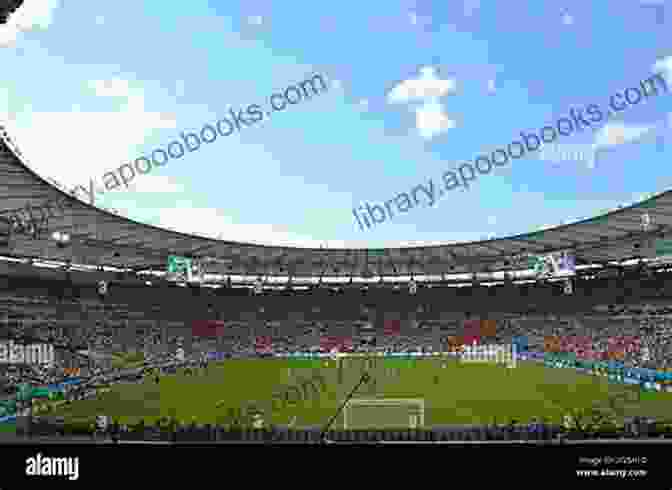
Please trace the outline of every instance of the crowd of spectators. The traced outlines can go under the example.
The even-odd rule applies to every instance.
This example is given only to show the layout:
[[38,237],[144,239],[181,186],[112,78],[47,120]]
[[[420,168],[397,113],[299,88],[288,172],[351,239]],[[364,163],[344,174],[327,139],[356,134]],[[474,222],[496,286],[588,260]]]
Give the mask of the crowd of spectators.
[[539,317],[523,317],[502,322],[498,327],[498,342],[510,342],[517,337],[526,337],[530,350],[540,352],[545,350],[547,339],[554,337],[561,339],[576,338],[586,339],[592,354],[603,359],[613,346],[615,339],[628,339],[626,344],[619,352],[618,360],[628,367],[638,367],[662,370],[672,369],[672,315],[667,314],[667,309],[644,307],[615,311],[597,312],[593,315],[559,318],[553,316]]
[[[445,351],[450,336],[460,336],[462,321],[444,320],[405,322],[403,327],[391,333],[375,329],[367,321],[298,321],[268,322],[235,320],[225,322],[224,339],[194,338],[186,354],[193,357],[205,352],[222,352],[231,357],[248,357],[272,353],[329,352],[333,349],[352,353],[376,352],[398,353]],[[112,367],[112,355],[129,346],[118,345],[119,331],[134,314],[126,304],[87,304],[82,300],[68,300],[74,308],[81,310],[86,322],[78,322],[76,314],[70,323],[55,311],[49,297],[24,298],[5,296],[0,298],[0,313],[4,320],[0,327],[0,338],[26,339],[55,345],[59,353],[54,363],[48,366],[0,366],[0,380],[5,392],[22,382],[52,384],[66,379],[66,370],[77,366],[88,372],[95,369],[108,370]],[[484,341],[496,343],[511,343],[518,337],[526,337],[530,350],[543,351],[548,337],[580,338],[589,343],[591,352],[600,354],[609,351],[614,339],[628,338],[631,346],[623,351],[622,361],[628,366],[672,370],[672,309],[664,304],[597,308],[592,313],[561,317],[549,315],[511,315],[497,321],[497,334]],[[140,319],[134,331],[135,338],[130,342],[131,349],[142,353],[148,362],[162,362],[176,358],[176,354],[185,344],[184,329],[160,329],[157,323]]]
[[512,420],[504,424],[497,423],[468,426],[445,426],[428,429],[372,430],[350,430],[336,429],[324,431],[322,427],[300,429],[284,426],[272,426],[261,429],[230,424],[224,425],[182,423],[174,419],[164,418],[152,423],[141,420],[135,424],[125,424],[100,416],[96,421],[77,424],[69,424],[62,420],[34,419],[30,431],[30,436],[60,435],[85,436],[114,442],[135,441],[171,442],[176,443],[229,441],[291,443],[409,441],[455,442],[470,441],[544,441],[573,439],[672,438],[672,427],[641,417],[630,417],[621,426],[581,427],[573,425],[559,425],[538,419],[525,424]]
[[[665,370],[672,369],[672,316],[664,307],[658,308],[642,306],[620,311],[595,311],[590,314],[560,317],[549,315],[523,315],[498,321],[496,335],[484,338],[484,342],[506,344],[515,342],[517,338],[525,337],[529,351],[544,352],[549,338],[559,338],[566,351],[602,359],[617,351],[617,358],[626,366]],[[269,328],[267,334],[252,339],[248,331],[227,345],[235,355],[253,355],[271,351],[278,354],[314,352],[329,353],[334,346],[341,352],[364,353],[391,352],[396,353],[445,351],[450,337],[462,334],[461,321],[435,321],[439,334],[421,322],[390,335],[380,331],[353,329],[351,324],[344,327],[343,322],[325,322],[301,326],[289,325],[282,330]]]
[[[187,356],[187,362],[201,359],[205,353],[223,349],[232,357],[258,356],[270,348],[274,353],[307,352],[329,352],[332,347],[351,352],[433,352],[445,350],[447,336],[460,335],[462,321],[436,321],[430,326],[422,322],[410,322],[398,331],[390,332],[375,329],[365,322],[356,325],[351,322],[287,322],[252,326],[240,321],[233,322],[225,331],[227,339],[194,339]],[[635,349],[625,350],[622,360],[627,366],[672,369],[672,314],[663,307],[641,307],[637,308],[597,310],[590,314],[563,317],[532,315],[509,317],[498,322],[496,335],[484,340],[495,343],[510,343],[519,337],[526,337],[530,351],[544,351],[548,337],[570,338],[577,337],[590,339],[591,347],[595,352],[605,352],[612,343],[610,339],[627,337],[637,340]],[[18,338],[27,336],[60,345],[67,350],[76,351],[85,345],[91,355],[71,358],[65,363],[59,359],[51,366],[4,366],[0,372],[0,382],[8,394],[21,383],[40,384],[55,384],[67,379],[63,372],[76,361],[87,368],[88,384],[121,382],[120,369],[111,367],[103,353],[115,350],[113,329],[102,320],[83,334],[47,322],[27,327],[19,322],[6,327],[2,334]],[[182,425],[163,420],[154,425],[140,428],[112,424],[105,434],[121,439],[220,440],[245,436],[264,440],[275,437],[288,441],[315,440],[315,434],[279,428],[254,433],[237,428],[209,426]],[[438,440],[479,440],[553,438],[566,430],[538,422],[528,427],[513,422],[508,428],[500,426],[454,429],[430,432]],[[177,362],[176,351],[184,345],[185,339],[180,335],[162,336],[160,329],[149,327],[136,330],[133,349],[143,353],[145,364]],[[651,428],[638,422],[620,434],[650,434]],[[85,386],[72,390],[74,398],[86,397],[90,393]],[[342,431],[332,437],[353,437],[352,432]],[[378,435],[393,440],[400,435]]]

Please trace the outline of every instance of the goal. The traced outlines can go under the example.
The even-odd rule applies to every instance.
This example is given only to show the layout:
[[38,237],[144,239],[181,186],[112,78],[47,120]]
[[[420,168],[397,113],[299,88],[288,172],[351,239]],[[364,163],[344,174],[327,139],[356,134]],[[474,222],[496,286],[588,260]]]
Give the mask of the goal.
[[424,399],[352,399],[346,403],[343,413],[343,429],[368,429],[391,428],[418,428],[424,426],[424,414],[425,410]]

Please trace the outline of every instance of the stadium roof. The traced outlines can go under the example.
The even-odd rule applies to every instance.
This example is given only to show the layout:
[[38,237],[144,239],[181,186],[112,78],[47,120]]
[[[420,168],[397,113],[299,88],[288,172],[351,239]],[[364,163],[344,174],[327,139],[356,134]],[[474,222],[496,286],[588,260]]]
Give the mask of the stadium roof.
[[[18,148],[0,125],[0,216],[6,217],[28,207],[34,209],[44,206],[44,202],[64,199],[71,205],[46,220],[38,237],[14,234],[4,256],[62,261],[90,265],[129,268],[137,271],[150,269],[165,270],[169,255],[211,259],[207,272],[216,274],[308,277],[327,276],[387,276],[434,275],[513,270],[512,257],[518,254],[539,254],[569,249],[575,252],[578,263],[605,263],[647,256],[645,242],[650,238],[661,238],[669,235],[672,228],[672,191],[663,192],[637,204],[571,224],[561,225],[535,232],[483,241],[420,247],[373,249],[318,249],[250,244],[220,240],[181,233],[137,222],[85,203],[58,188],[30,169]],[[51,236],[57,231],[70,233],[71,245],[59,248]],[[641,216],[648,212],[651,224],[649,231],[643,229]]]

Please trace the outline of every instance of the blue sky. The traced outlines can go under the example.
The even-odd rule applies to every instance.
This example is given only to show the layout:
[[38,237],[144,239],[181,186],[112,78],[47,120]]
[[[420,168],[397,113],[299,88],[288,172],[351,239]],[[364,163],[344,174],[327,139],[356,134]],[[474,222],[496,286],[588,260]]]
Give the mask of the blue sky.
[[[0,59],[4,75],[0,81],[0,118],[13,136],[31,168],[68,189],[96,182],[95,203],[141,222],[222,239],[266,244],[341,247],[379,247],[461,242],[517,234],[594,215],[672,187],[672,174],[665,165],[670,158],[672,97],[664,92],[571,136],[558,136],[557,143],[479,177],[469,188],[447,192],[431,207],[422,196],[418,205],[366,230],[359,226],[351,211],[364,203],[380,204],[431,180],[439,187],[443,173],[516,140],[521,131],[533,133],[569,114],[569,107],[608,106],[609,97],[659,72],[672,81],[672,40],[661,16],[638,0],[577,2],[463,1],[338,2],[334,5],[287,1],[228,2],[191,0],[187,10],[181,2],[119,0],[115,2],[28,0],[0,31]],[[266,107],[270,96],[317,74],[324,76],[329,89],[283,111],[137,177],[127,186],[105,191],[102,175],[181,138],[180,132],[195,132],[253,103]],[[597,149],[600,158],[591,162],[590,154]],[[82,191],[76,197],[90,201]]]

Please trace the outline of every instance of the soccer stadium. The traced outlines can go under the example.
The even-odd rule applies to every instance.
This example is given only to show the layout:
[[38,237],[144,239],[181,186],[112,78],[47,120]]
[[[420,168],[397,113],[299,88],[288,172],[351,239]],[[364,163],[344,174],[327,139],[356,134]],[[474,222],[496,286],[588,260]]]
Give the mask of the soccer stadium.
[[[310,247],[253,243],[237,236],[205,236],[145,222],[94,202],[85,200],[36,169],[31,156],[54,140],[28,147],[4,124],[0,137],[0,440],[67,440],[120,443],[174,444],[182,442],[219,443],[472,442],[608,439],[672,439],[672,191],[655,192],[638,201],[589,217],[523,233],[430,245],[375,247]],[[389,202],[352,208],[362,233],[372,233],[364,209],[375,224],[407,218]],[[128,168],[138,184],[152,181],[137,166],[144,156],[117,170],[127,188]],[[204,129],[181,136],[190,153],[210,142]],[[291,86],[296,93],[323,78],[298,75]],[[91,89],[117,98],[123,87],[93,83]],[[211,159],[210,147],[165,167],[184,168],[188,158]],[[303,107],[322,103],[329,96],[315,93]],[[246,37],[265,25],[260,20],[247,24]],[[504,177],[480,176],[481,188]],[[265,128],[238,130],[246,137]],[[285,112],[266,125],[280,124]],[[403,90],[391,91],[397,101]]]
[[[326,430],[335,437],[368,430],[401,431],[424,430],[445,436],[459,430],[475,438],[536,424],[560,432],[570,416],[579,427],[592,424],[599,413],[600,425],[589,429],[610,432],[644,430],[668,434],[672,404],[672,378],[669,286],[672,275],[666,260],[649,255],[659,250],[671,218],[672,194],[660,194],[643,203],[576,224],[493,241],[413,249],[347,250],[274,248],[200,238],[138,224],[69,198],[24,166],[9,134],[3,133],[1,164],[7,182],[3,213],[39,207],[44,201],[64,201],[65,214],[25,223],[5,220],[3,231],[2,292],[3,434],[50,431],[75,434],[95,434],[101,425],[118,427],[122,438],[166,437],[189,428],[207,439],[237,434],[316,438]],[[53,238],[73,227],[79,230],[65,240]],[[570,251],[565,247],[568,238],[575,243]]]

